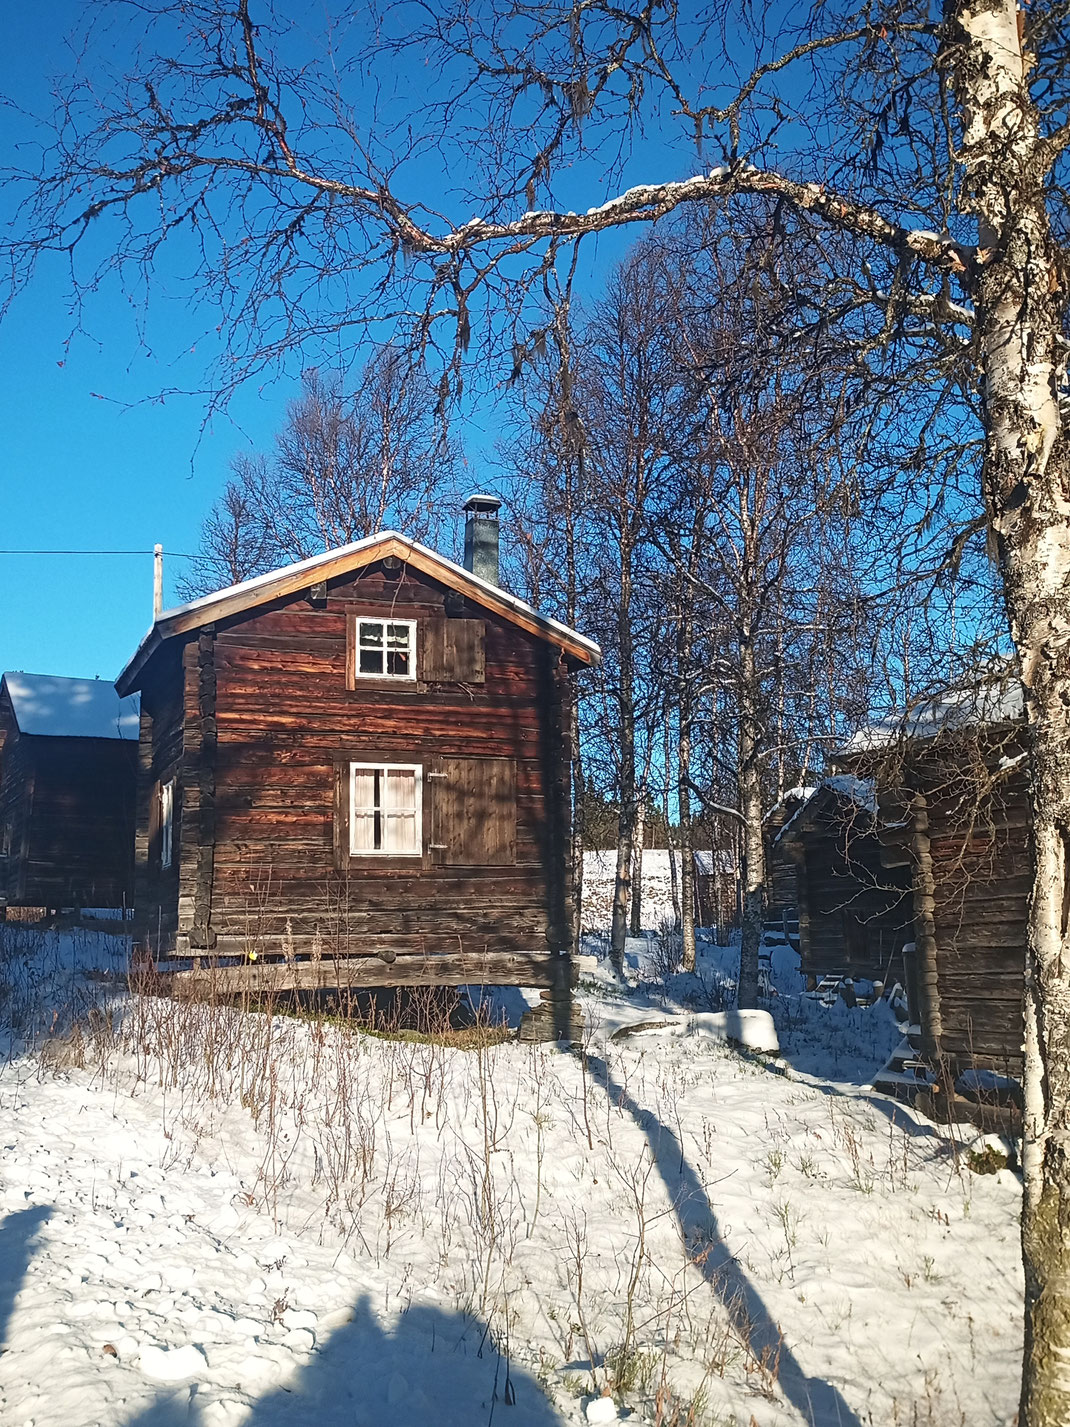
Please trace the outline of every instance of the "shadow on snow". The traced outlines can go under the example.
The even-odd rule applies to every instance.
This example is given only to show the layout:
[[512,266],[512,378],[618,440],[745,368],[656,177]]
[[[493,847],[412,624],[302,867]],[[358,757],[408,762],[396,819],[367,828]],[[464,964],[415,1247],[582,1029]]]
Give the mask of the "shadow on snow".
[[679,1137],[653,1114],[639,1105],[613,1078],[604,1060],[589,1056],[588,1071],[614,1104],[627,1112],[646,1136],[656,1167],[673,1204],[678,1225],[692,1260],[728,1311],[741,1342],[748,1344],[752,1356],[811,1427],[863,1427],[859,1419],[834,1386],[822,1379],[806,1375],[760,1297],[722,1237],[714,1209],[697,1172],[687,1163]]
[[495,1346],[487,1329],[478,1319],[418,1305],[404,1311],[390,1330],[382,1327],[364,1298],[355,1304],[351,1321],[333,1331],[293,1377],[267,1391],[239,1416],[208,1410],[219,1399],[237,1402],[242,1390],[187,1383],[160,1396],[155,1403],[127,1422],[124,1427],[175,1427],[231,1421],[250,1427],[303,1427],[311,1425],[356,1427],[491,1427],[560,1427],[561,1419],[535,1379],[517,1367]]

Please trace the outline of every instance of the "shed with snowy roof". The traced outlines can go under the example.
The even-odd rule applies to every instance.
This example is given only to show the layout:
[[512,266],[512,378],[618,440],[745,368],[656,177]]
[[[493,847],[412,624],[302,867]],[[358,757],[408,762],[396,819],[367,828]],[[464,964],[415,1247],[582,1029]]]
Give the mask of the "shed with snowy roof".
[[875,778],[881,812],[883,859],[889,870],[905,870],[912,889],[917,995],[912,1041],[944,1087],[977,1069],[1012,1078],[1021,1075],[1027,907],[1032,878],[1029,838],[1029,764],[1021,687],[1013,676],[995,669],[982,683],[932,699],[909,719],[864,730],[847,748],[851,763]]
[[902,868],[887,868],[883,861],[873,783],[848,775],[826,777],[781,829],[775,847],[791,856],[796,864],[801,971],[814,981],[833,975],[883,982],[907,982],[902,947],[912,939],[912,911],[909,874]]
[[121,693],[141,691],[140,772],[136,852],[136,926],[139,943],[176,983],[224,992],[475,983],[553,986],[569,974],[570,671],[599,659],[598,645],[505,591],[498,582],[496,501],[469,500],[464,567],[396,532],[384,532],[161,613],[117,682]]
[[134,811],[139,714],[137,697],[120,698],[111,682],[8,671],[0,681],[0,907],[125,907],[132,901]]

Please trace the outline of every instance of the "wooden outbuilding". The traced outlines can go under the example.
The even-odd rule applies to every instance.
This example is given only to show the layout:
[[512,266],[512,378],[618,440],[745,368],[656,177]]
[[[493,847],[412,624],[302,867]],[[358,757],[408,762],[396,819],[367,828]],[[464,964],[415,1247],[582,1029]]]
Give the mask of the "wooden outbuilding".
[[135,785],[139,727],[138,698],[120,698],[110,682],[7,671],[0,682],[0,907],[69,908],[122,908],[132,904]]
[[886,984],[907,982],[902,948],[913,939],[910,877],[905,869],[885,866],[873,783],[845,774],[824,779],[780,831],[776,848],[793,859],[796,870],[801,970],[814,985],[826,977],[847,977]]
[[907,874],[911,885],[917,990],[915,1041],[920,1052],[952,1082],[965,1071],[986,1070],[1009,1078],[1020,1078],[1022,1065],[1023,1001],[1028,899],[1032,877],[1029,838],[1029,777],[1024,725],[1009,706],[1001,718],[972,722],[949,721],[935,733],[919,733],[885,750],[876,770],[883,818],[881,835],[885,866]]
[[726,938],[739,919],[739,871],[737,855],[732,848],[720,848],[709,850],[696,850],[693,854],[693,872],[695,917],[696,926],[714,929],[719,941]]
[[465,568],[397,533],[385,532],[161,613],[117,683],[121,693],[142,692],[135,895],[137,939],[160,967],[220,989],[461,984],[559,985],[569,947],[570,670],[599,659],[598,646],[498,587],[496,500],[479,496],[468,501]]
[[779,930],[794,941],[797,939],[798,903],[797,870],[795,860],[779,839],[780,832],[812,795],[815,788],[801,785],[790,788],[780,796],[763,818],[763,830],[765,870],[765,923],[768,930]]

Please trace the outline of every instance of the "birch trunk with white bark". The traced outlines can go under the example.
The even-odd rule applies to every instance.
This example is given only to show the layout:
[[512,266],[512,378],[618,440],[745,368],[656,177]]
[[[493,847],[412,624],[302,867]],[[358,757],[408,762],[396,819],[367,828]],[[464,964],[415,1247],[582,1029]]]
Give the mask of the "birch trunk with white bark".
[[1018,11],[1010,0],[946,0],[948,29],[941,55],[962,114],[963,207],[977,217],[979,252],[973,287],[986,416],[984,483],[989,520],[1003,576],[1007,611],[1019,659],[1031,737],[1034,880],[1029,906],[1025,974],[1025,1099],[1023,1240],[1026,1292],[1025,1345],[1020,1427],[1063,1427],[1070,1419],[1070,773],[1070,449],[1059,397],[1067,376],[1063,331],[1069,275],[1052,236],[1044,186],[1051,159],[1029,88],[1030,57],[1023,53]]
[[755,656],[749,633],[745,632],[740,645],[739,734],[739,795],[743,842],[743,889],[740,966],[737,1000],[739,1008],[757,1008],[759,992],[759,951],[763,927],[765,874],[760,767],[759,763],[760,729],[758,706],[758,681]]

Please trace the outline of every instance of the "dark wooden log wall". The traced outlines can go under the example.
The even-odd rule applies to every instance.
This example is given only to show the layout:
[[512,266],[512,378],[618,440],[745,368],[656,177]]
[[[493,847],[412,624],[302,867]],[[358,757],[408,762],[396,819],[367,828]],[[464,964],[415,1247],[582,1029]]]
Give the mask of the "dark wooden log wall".
[[[568,745],[566,668],[557,648],[474,606],[408,568],[396,581],[374,568],[328,584],[326,601],[297,595],[219,623],[214,630],[189,637],[168,671],[156,667],[182,639],[165,644],[147,669],[143,703],[151,722],[152,754],[142,783],[157,782],[177,766],[181,783],[176,884],[154,873],[147,801],[141,815],[147,927],[165,931],[161,948],[217,954],[374,955],[384,962],[383,983],[395,958],[498,954],[544,956],[567,944]],[[349,761],[379,760],[424,765],[424,856],[412,859],[340,855],[339,784]],[[434,630],[434,665],[418,663],[418,673],[441,673],[455,650],[466,680],[409,682],[352,678],[352,615],[412,621]],[[504,796],[516,804],[508,834],[484,820]],[[183,705],[182,731],[175,735],[174,689]],[[475,627],[484,633],[480,658],[472,650]],[[459,638],[441,628],[458,619]],[[475,772],[461,780],[466,762]]]
[[[916,892],[926,903],[929,920],[922,929],[932,937],[930,955],[936,958],[933,992],[935,1019],[921,1028],[927,1045],[951,1059],[953,1069],[975,1065],[1011,1075],[1020,1075],[1027,900],[1031,883],[1027,767],[1020,738],[1013,733],[979,749],[976,742],[957,741],[931,747],[910,769],[912,858]],[[919,837],[926,843],[927,860],[916,856]]]
[[[0,737],[3,741],[0,747],[0,901],[11,905],[24,904],[23,898],[26,858],[33,794],[33,764],[31,744],[20,736],[9,700],[5,692],[0,694]],[[8,853],[2,855],[5,846]]]
[[9,705],[0,715],[4,736],[0,759],[0,829],[10,825],[10,853],[0,859],[0,901],[13,905],[40,907],[124,907],[132,904],[133,846],[136,746],[131,740],[27,736],[19,732]]
[[783,845],[777,842],[778,834],[802,804],[800,799],[785,799],[767,816],[764,826],[766,878],[765,885],[766,919],[769,924],[780,924],[786,917],[791,918],[797,913],[798,897],[796,864]]
[[868,816],[851,808],[832,806],[819,813],[791,844],[796,862],[802,972],[814,978],[836,973],[885,982],[906,980],[901,948],[912,938],[910,876],[904,868],[888,868],[882,863],[881,847]]
[[[173,947],[178,928],[179,867],[183,856],[195,856],[191,823],[182,817],[186,793],[180,776],[186,739],[184,717],[183,648],[176,642],[160,649],[151,662],[142,685],[135,848],[135,933],[139,943],[154,954]],[[165,869],[161,866],[159,814],[159,790],[162,783],[175,779],[173,822],[174,835],[172,867]],[[191,842],[185,846],[183,839],[189,835]]]

